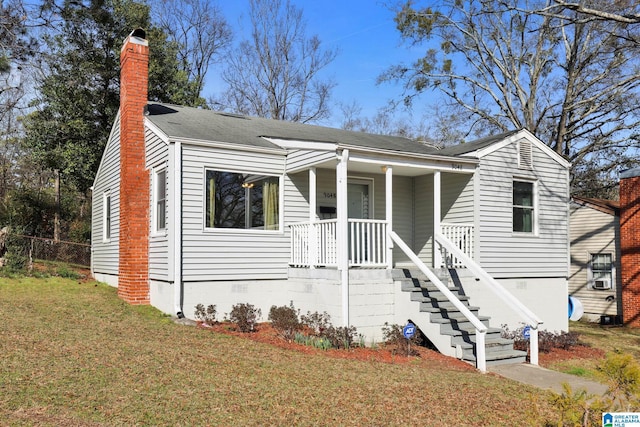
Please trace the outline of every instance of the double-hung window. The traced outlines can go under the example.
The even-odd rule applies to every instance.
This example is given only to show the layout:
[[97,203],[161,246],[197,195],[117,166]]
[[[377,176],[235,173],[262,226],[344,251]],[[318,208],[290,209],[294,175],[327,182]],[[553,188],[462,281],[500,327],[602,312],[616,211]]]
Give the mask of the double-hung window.
[[599,253],[597,254],[591,254],[590,259],[588,274],[590,277],[591,287],[595,289],[605,290],[613,288],[614,280],[614,272],[613,257],[611,253]]
[[111,214],[112,216],[111,207],[111,196],[109,191],[103,193],[103,241],[109,241],[111,237]]
[[225,228],[238,229],[280,230],[280,188],[279,177],[238,173],[214,170],[205,170],[205,207],[204,224],[206,229],[221,229]]
[[513,231],[519,233],[535,233],[535,185],[533,182],[513,180]]
[[161,231],[166,229],[166,203],[167,195],[166,168],[155,172],[154,193],[155,198],[154,203],[155,225],[155,231]]

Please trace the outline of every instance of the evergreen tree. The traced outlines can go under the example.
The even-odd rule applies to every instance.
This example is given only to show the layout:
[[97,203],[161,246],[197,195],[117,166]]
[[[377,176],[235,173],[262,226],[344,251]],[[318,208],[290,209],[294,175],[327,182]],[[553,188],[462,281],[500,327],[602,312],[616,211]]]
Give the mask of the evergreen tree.
[[[149,100],[181,104],[199,99],[196,85],[189,81],[186,72],[180,71],[177,58],[178,45],[168,41],[165,33],[150,24],[150,8],[144,3],[133,0],[66,0],[61,3],[45,2],[42,9],[61,20],[44,37],[47,50],[43,55],[44,71],[39,86],[38,98],[33,103],[34,111],[24,119],[26,135],[25,141],[42,167],[56,172],[57,180],[63,191],[86,193],[93,181],[112,125],[119,107],[119,59],[122,42],[134,28],[145,28],[150,47],[149,86]],[[58,193],[57,200],[64,200]]]

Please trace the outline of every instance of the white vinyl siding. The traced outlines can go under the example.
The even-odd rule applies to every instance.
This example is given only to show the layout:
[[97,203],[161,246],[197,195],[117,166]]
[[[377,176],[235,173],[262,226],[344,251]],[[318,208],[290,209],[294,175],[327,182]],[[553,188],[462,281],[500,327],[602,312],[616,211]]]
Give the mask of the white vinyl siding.
[[[473,175],[467,174],[441,173],[441,223],[474,224],[474,218]],[[433,264],[433,178],[433,174],[415,177],[415,194],[413,198],[415,207],[415,232],[413,248],[423,262],[430,266]]]
[[442,222],[461,224],[472,224],[474,221],[474,208],[473,175],[469,174],[446,173],[442,173],[441,178],[441,202]]
[[[287,277],[288,260],[290,256],[288,235],[282,231],[246,230],[231,229],[217,230],[204,230],[204,212],[205,206],[204,193],[204,172],[208,169],[277,176],[281,176],[284,171],[284,156],[273,154],[237,151],[183,144],[182,150],[183,156],[183,276],[186,281],[220,280],[282,279]],[[286,191],[297,190],[286,181],[283,186]],[[286,206],[282,215],[287,215]]]
[[[510,144],[483,157],[480,164],[479,201],[479,253],[477,257],[484,268],[496,278],[515,277],[519,278],[552,277],[566,277],[568,273],[568,172],[566,168],[554,160],[544,151],[534,145],[532,149],[533,167],[529,172],[518,168],[518,156],[516,144]],[[537,234],[514,233],[512,223],[513,208],[512,203],[513,180],[537,181],[545,184],[538,186],[537,203]]]
[[283,191],[284,193],[284,205],[286,208],[284,212],[284,231],[288,233],[290,231],[288,225],[294,223],[305,222],[309,220],[309,202],[308,198],[309,190],[309,175],[307,171],[285,175]]
[[[145,132],[146,156],[146,166],[151,175],[149,193],[154,196],[149,198],[151,218],[149,226],[149,276],[151,280],[166,281],[171,281],[172,270],[171,253],[169,241],[172,227],[171,213],[172,213],[169,188],[170,180],[176,179],[168,166],[169,148],[167,144],[149,129],[147,128]],[[158,175],[162,170],[165,174],[164,189],[165,200],[163,213],[158,212],[158,193],[161,189],[157,185]],[[164,228],[158,228],[158,221],[161,214],[165,215]]]
[[[570,232],[571,236],[571,267],[569,279],[569,294],[578,298],[583,305],[584,313],[596,316],[621,314],[617,311],[621,296],[620,281],[620,252],[617,244],[619,237],[619,218],[612,214],[600,211],[589,206],[572,203]],[[599,253],[608,253],[612,255],[615,274],[613,275],[612,289],[606,290],[597,290],[592,288],[590,280],[589,267],[592,255]]]
[[[433,262],[433,205],[433,174],[419,176],[414,178],[414,195],[409,199],[414,201],[414,216],[411,220],[416,222],[414,226],[415,232],[412,244],[408,242],[413,250],[427,266],[431,266]],[[394,203],[396,198],[394,193]]]
[[287,171],[292,171],[296,172],[330,160],[336,161],[336,151],[326,151],[298,150],[293,150],[287,154],[287,160],[286,167]]
[[[119,140],[120,132],[119,115],[111,131],[93,187],[92,206],[92,266],[95,273],[118,275],[119,249],[119,190],[120,156]],[[105,199],[104,194],[108,192],[109,196],[111,209],[111,227],[109,239],[104,239]]]

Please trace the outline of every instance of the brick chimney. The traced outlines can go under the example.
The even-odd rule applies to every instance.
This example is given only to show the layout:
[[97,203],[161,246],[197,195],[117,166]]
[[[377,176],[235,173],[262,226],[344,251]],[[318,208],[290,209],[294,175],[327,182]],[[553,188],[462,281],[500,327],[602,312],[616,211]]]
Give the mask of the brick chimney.
[[640,167],[620,173],[620,229],[622,292],[622,298],[623,320],[624,324],[634,327],[640,327]]
[[147,104],[149,47],[143,30],[138,29],[133,31],[125,40],[121,52],[120,117],[120,200],[119,269],[118,296],[132,304],[149,304],[148,249],[149,217],[150,196],[149,192],[150,178],[145,166],[145,148],[144,109]]

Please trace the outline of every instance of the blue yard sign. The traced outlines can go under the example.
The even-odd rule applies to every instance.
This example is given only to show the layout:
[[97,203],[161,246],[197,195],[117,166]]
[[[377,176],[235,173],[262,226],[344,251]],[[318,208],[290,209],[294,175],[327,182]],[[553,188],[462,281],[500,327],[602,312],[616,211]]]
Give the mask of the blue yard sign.
[[522,333],[524,339],[529,340],[530,338],[530,330],[532,329],[528,325],[524,327]]
[[415,325],[410,322],[403,328],[403,335],[406,339],[410,339],[415,335],[416,329]]

